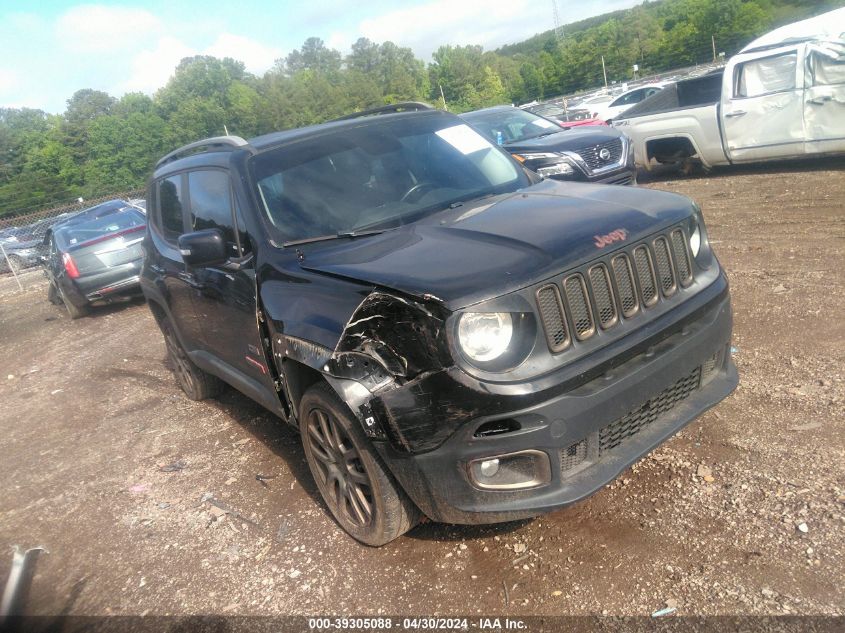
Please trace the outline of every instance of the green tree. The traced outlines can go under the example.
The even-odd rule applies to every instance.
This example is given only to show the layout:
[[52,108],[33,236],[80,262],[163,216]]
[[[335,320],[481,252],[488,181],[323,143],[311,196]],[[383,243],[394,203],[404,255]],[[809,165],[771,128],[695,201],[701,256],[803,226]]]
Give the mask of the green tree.
[[303,70],[309,70],[324,73],[337,73],[341,67],[341,54],[337,51],[327,47],[322,39],[315,37],[310,37],[305,41],[300,49],[292,52],[285,58],[281,69],[285,74],[292,75]]

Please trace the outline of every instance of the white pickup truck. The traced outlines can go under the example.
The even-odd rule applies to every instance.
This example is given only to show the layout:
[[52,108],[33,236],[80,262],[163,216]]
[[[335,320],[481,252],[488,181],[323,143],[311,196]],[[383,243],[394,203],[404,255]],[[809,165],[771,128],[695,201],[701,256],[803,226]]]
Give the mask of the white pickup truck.
[[681,81],[629,109],[613,121],[613,125],[629,136],[633,144],[636,164],[649,170],[653,164],[698,161],[705,167],[845,152],[845,7],[813,18],[782,27],[755,40],[729,61],[724,69],[701,77]]

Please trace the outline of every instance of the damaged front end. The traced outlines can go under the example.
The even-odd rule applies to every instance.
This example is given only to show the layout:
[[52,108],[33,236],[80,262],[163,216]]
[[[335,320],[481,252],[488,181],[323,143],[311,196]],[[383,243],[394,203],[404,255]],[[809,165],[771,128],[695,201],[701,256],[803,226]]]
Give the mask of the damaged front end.
[[[334,350],[284,333],[276,333],[273,338],[273,353],[280,363],[290,359],[319,370],[345,400],[361,423],[366,434],[372,439],[389,441],[394,449],[403,452],[414,452],[436,446],[460,424],[459,412],[449,408],[447,392],[435,394],[418,386],[437,382],[436,374],[445,372],[454,365],[449,349],[446,327],[449,311],[432,296],[419,300],[376,289],[361,302],[344,328]],[[432,416],[437,407],[443,407],[441,414]]]

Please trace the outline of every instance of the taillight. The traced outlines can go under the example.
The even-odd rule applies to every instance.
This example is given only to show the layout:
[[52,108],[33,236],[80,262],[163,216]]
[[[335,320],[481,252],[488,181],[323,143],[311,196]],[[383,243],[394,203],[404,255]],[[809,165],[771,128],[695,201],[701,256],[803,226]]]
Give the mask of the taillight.
[[69,253],[63,253],[62,259],[65,269],[67,273],[70,278],[75,279],[79,277],[80,273],[74,261]]

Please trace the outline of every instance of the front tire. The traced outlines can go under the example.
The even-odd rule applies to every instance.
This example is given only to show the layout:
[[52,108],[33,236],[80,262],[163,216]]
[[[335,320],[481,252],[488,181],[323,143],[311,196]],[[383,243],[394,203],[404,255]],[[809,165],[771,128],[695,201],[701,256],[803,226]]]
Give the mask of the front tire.
[[179,341],[169,320],[165,317],[161,320],[160,327],[164,337],[171,366],[178,384],[189,399],[199,401],[219,395],[223,388],[223,382],[218,378],[197,367],[189,357]]
[[371,546],[381,546],[397,538],[419,523],[420,513],[384,466],[349,409],[327,383],[317,383],[306,392],[300,403],[300,429],[307,462],[321,495],[335,519],[345,531],[358,541]]

